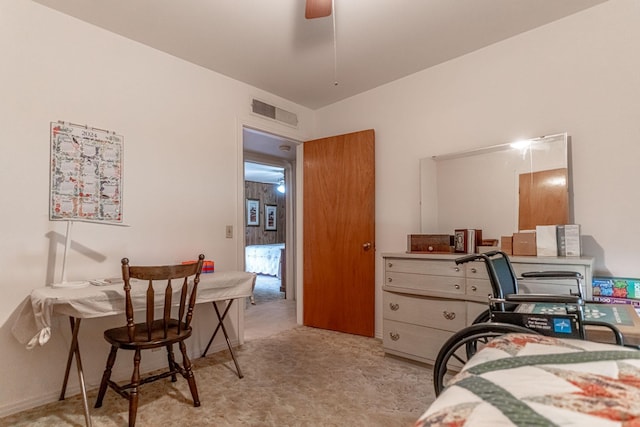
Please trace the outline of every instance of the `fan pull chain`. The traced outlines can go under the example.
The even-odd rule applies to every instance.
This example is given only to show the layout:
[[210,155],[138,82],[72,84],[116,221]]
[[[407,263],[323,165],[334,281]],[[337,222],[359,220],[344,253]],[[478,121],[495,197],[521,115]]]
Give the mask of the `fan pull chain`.
[[332,12],[333,32],[334,55],[334,86],[338,86],[337,69],[337,48],[336,25],[336,17],[335,0],[332,0],[332,8],[333,14]]

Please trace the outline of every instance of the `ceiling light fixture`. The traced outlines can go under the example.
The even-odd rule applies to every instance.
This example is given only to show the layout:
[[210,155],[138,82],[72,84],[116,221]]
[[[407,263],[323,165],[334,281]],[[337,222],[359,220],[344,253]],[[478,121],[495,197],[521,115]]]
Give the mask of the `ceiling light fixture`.
[[287,152],[291,151],[291,146],[284,144],[283,144],[278,147],[280,151]]

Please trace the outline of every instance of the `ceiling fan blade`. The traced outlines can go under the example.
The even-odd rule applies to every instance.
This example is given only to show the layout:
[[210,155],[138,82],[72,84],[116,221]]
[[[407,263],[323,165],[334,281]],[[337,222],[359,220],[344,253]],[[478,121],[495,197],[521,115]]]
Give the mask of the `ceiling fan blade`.
[[311,19],[329,16],[332,12],[332,0],[306,0],[305,19]]

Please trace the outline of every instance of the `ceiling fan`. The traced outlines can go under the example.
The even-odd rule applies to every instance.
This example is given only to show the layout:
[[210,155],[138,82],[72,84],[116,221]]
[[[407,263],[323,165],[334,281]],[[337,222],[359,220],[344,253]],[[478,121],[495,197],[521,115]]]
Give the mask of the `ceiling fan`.
[[305,17],[307,19],[311,19],[325,17],[331,15],[332,11],[332,0],[306,0]]

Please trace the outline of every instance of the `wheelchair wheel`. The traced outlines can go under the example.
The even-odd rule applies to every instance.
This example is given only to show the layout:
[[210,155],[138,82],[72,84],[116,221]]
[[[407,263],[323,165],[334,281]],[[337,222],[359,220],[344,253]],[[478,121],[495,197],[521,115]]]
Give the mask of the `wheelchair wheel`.
[[[471,341],[466,344],[466,361],[470,358],[477,352],[478,344],[486,344],[488,338],[480,339],[476,341]],[[481,313],[476,317],[472,323],[472,325],[487,323],[491,321],[491,310],[487,309]]]
[[490,321],[491,317],[491,311],[488,309],[482,312],[476,317],[472,323],[472,325],[478,324],[481,323],[486,323]]
[[[434,365],[433,378],[436,396],[440,394],[445,387],[445,383],[452,374],[460,370],[461,366],[465,364],[476,351],[491,339],[509,333],[524,333],[535,334],[536,332],[520,326],[502,323],[481,323],[469,326],[459,331],[449,338],[442,347],[439,352]],[[473,354],[469,354],[471,348]]]

